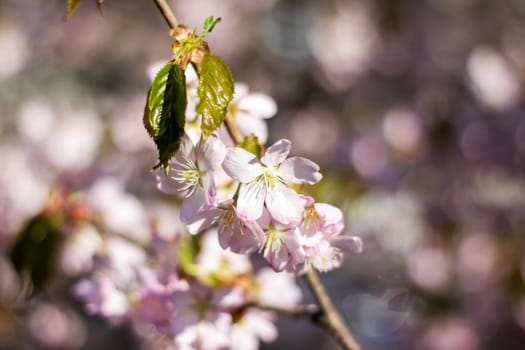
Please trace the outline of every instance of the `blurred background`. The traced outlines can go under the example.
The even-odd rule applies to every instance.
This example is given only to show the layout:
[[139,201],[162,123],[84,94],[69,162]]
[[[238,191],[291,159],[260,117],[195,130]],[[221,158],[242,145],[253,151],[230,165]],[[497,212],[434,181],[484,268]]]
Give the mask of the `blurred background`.
[[[207,38],[213,52],[225,58],[236,81],[247,83],[252,91],[267,93],[278,102],[279,112],[270,122],[270,142],[285,137],[293,142],[292,152],[320,163],[325,179],[312,190],[320,201],[340,206],[345,213],[346,233],[361,236],[365,245],[362,255],[347,257],[342,268],[321,277],[363,349],[422,349],[439,350],[524,349],[525,339],[525,116],[523,96],[525,73],[525,2],[521,0],[438,0],[312,1],[170,0],[179,21],[200,29],[207,15],[220,16],[223,20]],[[49,191],[73,193],[90,189],[118,227],[138,232],[148,225],[143,213],[155,212],[167,224],[180,225],[172,211],[173,199],[158,193],[148,171],[155,163],[157,151],[142,126],[142,113],[149,82],[147,71],[150,64],[171,59],[171,42],[167,26],[152,1],[105,0],[102,17],[97,15],[95,2],[86,0],[68,23],[62,20],[67,1],[1,0],[0,13],[0,349],[146,349],[125,325],[113,326],[99,318],[86,315],[70,295],[75,273],[83,269],[78,257],[88,247],[79,241],[76,253],[57,258],[52,243],[48,251],[29,251],[29,256],[47,255],[41,278],[50,281],[44,292],[26,301],[24,277],[16,274],[11,264],[15,240],[43,210],[50,210]],[[337,349],[336,344],[320,330],[304,322],[280,319],[279,340],[262,348]],[[82,215],[82,209],[72,206],[70,215]]]

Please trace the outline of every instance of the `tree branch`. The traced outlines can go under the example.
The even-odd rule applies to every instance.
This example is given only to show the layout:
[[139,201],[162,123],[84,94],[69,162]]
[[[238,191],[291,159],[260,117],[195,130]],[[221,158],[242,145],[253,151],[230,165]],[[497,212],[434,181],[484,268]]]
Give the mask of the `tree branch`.
[[322,312],[322,316],[320,319],[320,324],[331,333],[334,337],[345,350],[360,350],[360,347],[349,331],[341,317],[332,302],[319,278],[315,270],[312,269],[307,272],[305,279],[320,305]]
[[153,0],[166,21],[172,30],[173,29],[178,26],[178,22],[174,14],[166,0]]
[[292,307],[282,307],[270,305],[261,304],[256,302],[245,304],[244,308],[256,308],[265,311],[274,312],[291,318],[304,319],[310,320],[314,323],[319,323],[318,319],[321,317],[321,311],[317,305],[310,304],[308,305],[299,305]]
[[230,135],[234,141],[237,145],[243,142],[244,138],[242,134],[238,128],[233,117],[228,114],[227,114],[224,121],[226,127]]

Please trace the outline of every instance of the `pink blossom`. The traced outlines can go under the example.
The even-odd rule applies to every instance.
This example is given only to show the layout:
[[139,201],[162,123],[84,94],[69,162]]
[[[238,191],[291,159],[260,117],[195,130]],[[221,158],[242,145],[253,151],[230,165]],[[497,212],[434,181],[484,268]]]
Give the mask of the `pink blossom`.
[[261,93],[249,93],[248,87],[238,82],[235,87],[235,96],[229,108],[229,115],[234,118],[241,133],[246,136],[251,134],[255,134],[261,144],[265,144],[268,137],[268,130],[265,120],[274,116],[277,112],[277,106],[274,100],[270,97]]
[[303,220],[300,225],[300,248],[304,255],[304,263],[295,266],[296,272],[302,272],[312,268],[322,271],[328,271],[340,266],[343,258],[343,252],[354,252],[358,253],[362,251],[362,242],[359,237],[351,236],[340,236],[344,226],[343,215],[340,209],[328,204],[322,203],[317,203],[310,197],[302,196],[306,203]]
[[202,321],[213,323],[217,321],[222,313],[231,311],[236,309],[244,303],[244,299],[240,288],[221,288],[215,289],[192,281],[189,285],[189,290],[175,292],[172,297],[174,312],[171,323],[171,334],[176,335],[191,326]]
[[224,249],[228,249],[235,253],[244,254],[248,254],[257,250],[261,247],[265,240],[264,233],[256,221],[249,221],[239,216],[238,212],[231,199],[216,205],[203,208],[194,216],[192,221],[187,223],[187,227],[190,233],[195,234],[209,228],[214,224],[218,224],[218,237],[220,246]]
[[263,268],[258,271],[256,278],[256,288],[251,290],[250,299],[254,300],[263,305],[266,305],[286,308],[298,305],[302,298],[302,292],[295,282],[295,275],[285,272],[276,273],[276,272],[269,268]]
[[259,339],[264,342],[273,342],[277,337],[277,329],[274,323],[276,314],[255,309],[248,309],[242,316],[242,317],[232,324],[229,336],[230,350],[255,350],[259,349]]
[[267,211],[264,211],[262,216],[259,221],[264,230],[266,236],[264,246],[260,249],[268,262],[275,271],[293,270],[294,266],[304,261],[304,255],[301,249],[300,242],[301,241],[300,232],[295,224],[284,225],[277,222],[270,217]]
[[184,199],[181,209],[181,220],[186,223],[194,221],[197,214],[204,206],[212,204],[215,194],[215,186],[213,172],[218,169],[225,156],[226,150],[225,145],[214,135],[212,135],[205,140],[201,140],[197,145],[193,145],[191,139],[187,136],[183,137],[180,148],[174,158],[170,163],[168,176],[164,175],[164,170],[160,169],[155,172],[155,176],[157,181],[157,186],[160,190],[169,194],[177,194],[183,197]]
[[290,151],[291,145],[289,140],[281,139],[268,148],[260,160],[252,154],[241,148],[234,148],[229,150],[223,164],[223,168],[228,175],[242,183],[237,203],[237,209],[240,217],[248,221],[256,220],[262,216],[264,204],[275,220],[283,224],[296,224],[300,222],[304,206],[299,196],[288,184],[315,184],[322,178],[318,165],[311,161],[301,157],[293,157],[286,159]]

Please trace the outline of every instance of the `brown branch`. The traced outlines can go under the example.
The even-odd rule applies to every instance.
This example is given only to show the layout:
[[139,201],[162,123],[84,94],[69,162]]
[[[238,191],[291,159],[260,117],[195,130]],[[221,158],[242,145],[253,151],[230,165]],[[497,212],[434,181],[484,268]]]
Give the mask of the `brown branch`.
[[349,331],[341,317],[332,302],[319,278],[315,270],[311,269],[307,273],[305,278],[308,284],[319,303],[322,311],[322,316],[320,319],[320,324],[329,331],[345,350],[360,350],[360,347]]
[[178,26],[178,22],[174,14],[166,0],[153,0],[166,21],[172,30],[173,29]]
[[234,119],[230,114],[227,114],[225,118],[224,123],[230,135],[234,141],[237,145],[241,144],[243,142],[244,138],[242,134],[238,128]]
[[[309,318],[315,323],[320,324],[332,334],[342,347],[346,350],[362,350],[346,327],[343,321],[334,306],[331,300],[314,270],[310,270],[306,275],[306,279],[311,289],[320,305],[320,309],[316,308],[315,310],[309,305],[293,309],[287,309],[253,304],[253,306],[297,318]],[[153,0],[166,21],[172,29],[176,27],[178,23],[171,9],[165,0]],[[244,139],[237,126],[234,119],[227,116],[225,119],[225,125],[229,133],[236,144],[240,144]]]
[[313,304],[305,305],[299,305],[291,307],[284,307],[262,304],[255,302],[245,304],[244,308],[256,308],[265,311],[273,312],[292,318],[302,319],[306,319],[311,321],[317,323],[322,313],[318,306]]

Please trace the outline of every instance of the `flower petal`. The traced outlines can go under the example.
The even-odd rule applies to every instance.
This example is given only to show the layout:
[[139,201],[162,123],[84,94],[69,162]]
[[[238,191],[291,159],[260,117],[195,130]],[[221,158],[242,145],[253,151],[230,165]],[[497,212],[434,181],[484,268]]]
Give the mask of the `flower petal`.
[[344,252],[361,253],[363,250],[363,243],[360,237],[354,236],[343,235],[335,237],[328,239],[331,245],[340,249]]
[[319,171],[319,166],[315,163],[305,158],[301,157],[293,157],[288,159],[287,159],[280,165],[279,169],[279,173],[282,178],[288,183],[299,184],[314,184],[318,182],[322,179],[322,175]]
[[213,205],[215,201],[215,197],[216,191],[214,178],[213,173],[205,173],[201,175],[200,180],[202,184],[202,189],[204,193],[205,199],[205,204],[208,205]]
[[274,251],[269,251],[265,252],[264,257],[268,262],[274,270],[274,271],[279,272],[283,271],[287,266],[289,262],[289,256],[288,251],[284,243],[278,250]]
[[315,210],[318,214],[321,221],[320,224],[320,229],[325,237],[335,236],[341,233],[344,228],[344,220],[342,211],[338,208],[329,204],[323,203],[315,203],[314,206]]
[[181,142],[179,149],[175,156],[175,161],[179,161],[181,160],[188,159],[195,160],[193,152],[194,150],[194,145],[191,139],[188,135],[185,134],[182,139]]
[[215,224],[220,217],[223,212],[219,209],[214,207],[210,207],[209,209],[200,210],[194,217],[192,217],[190,222],[186,222],[186,226],[190,234],[194,235],[205,230]]
[[180,212],[180,218],[183,223],[190,223],[194,222],[199,215],[199,212],[205,207],[206,203],[206,195],[204,191],[201,187],[197,186],[191,195],[184,200],[181,207]]
[[273,117],[277,112],[277,105],[275,101],[270,97],[264,94],[260,93],[253,93],[246,96],[240,100],[237,106],[239,110],[257,118],[261,118],[265,119]]
[[154,179],[155,177],[156,185],[157,189],[164,193],[172,195],[183,195],[180,190],[182,186],[178,182],[174,180],[169,176],[166,176],[164,168],[161,167],[156,169],[153,173]]
[[265,186],[264,181],[256,181],[245,184],[241,185],[241,186],[237,203],[237,211],[241,219],[248,221],[254,221],[258,219],[262,215],[263,211],[263,207],[266,195],[266,190]]
[[263,120],[254,118],[251,116],[242,112],[239,112],[236,117],[237,125],[242,135],[247,136],[253,133],[256,135],[260,144],[265,144],[267,141],[268,133],[268,129],[265,121]]
[[212,171],[218,169],[221,164],[224,160],[226,153],[226,147],[221,140],[220,141],[216,135],[211,135],[196,149],[196,158],[198,165],[199,170],[206,172],[207,171]]
[[224,249],[229,248],[232,252],[242,254],[248,254],[259,249],[264,242],[264,233],[260,227],[254,222],[244,222],[238,217],[234,207],[232,206],[221,218],[218,228],[218,235],[220,246]]
[[274,187],[268,190],[265,200],[266,206],[273,219],[284,225],[295,224],[299,223],[302,219],[304,208],[304,202],[294,190],[280,183],[275,183]]
[[247,84],[238,82],[235,82],[235,87],[234,92],[233,103],[235,103],[249,94],[249,88]]
[[254,155],[243,149],[236,147],[229,150],[226,155],[223,165],[224,171],[231,177],[243,183],[250,182],[263,173],[262,167],[258,160]]
[[262,163],[268,166],[273,166],[277,165],[281,163],[285,160],[289,153],[291,148],[291,142],[286,139],[279,140],[269,147],[267,149],[264,155],[261,159],[261,163]]

